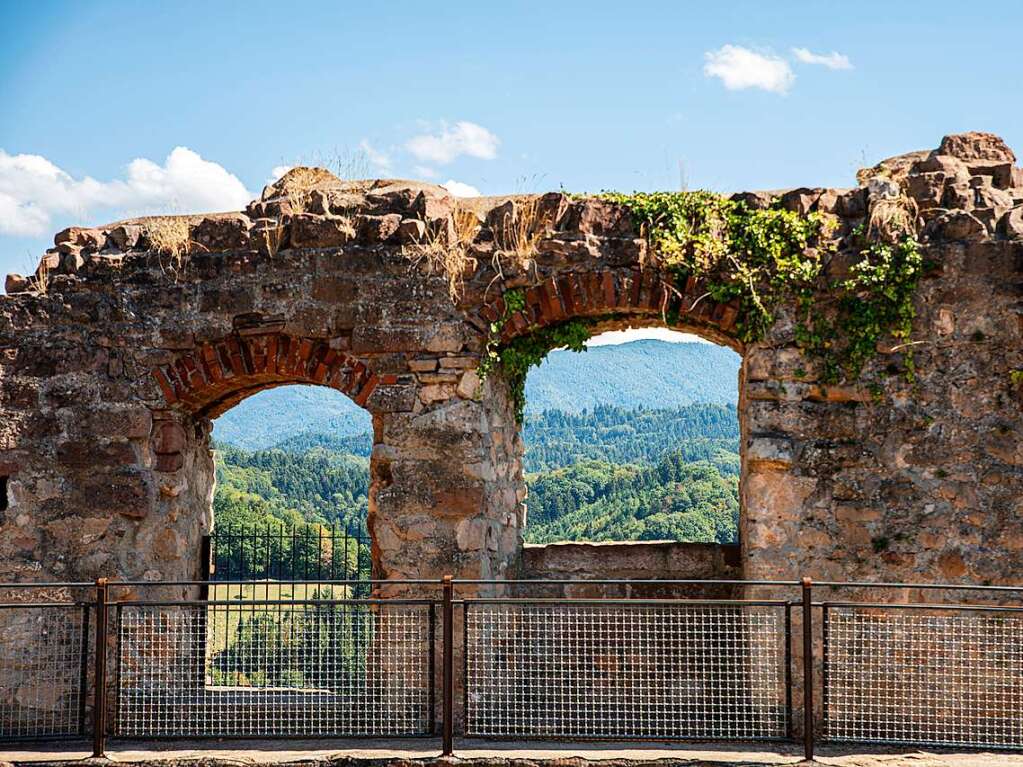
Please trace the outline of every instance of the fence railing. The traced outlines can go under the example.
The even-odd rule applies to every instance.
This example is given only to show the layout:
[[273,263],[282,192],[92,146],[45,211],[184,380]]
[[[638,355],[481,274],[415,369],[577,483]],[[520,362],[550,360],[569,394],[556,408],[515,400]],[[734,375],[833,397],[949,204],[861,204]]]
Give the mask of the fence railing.
[[0,740],[92,736],[95,754],[103,754],[108,738],[440,737],[443,753],[453,753],[456,737],[523,740],[782,741],[801,735],[809,759],[817,742],[895,744],[1000,749],[1023,749],[1023,608],[1013,601],[1023,589],[939,584],[870,584],[767,581],[462,581],[321,581],[283,595],[240,587],[236,597],[221,600],[206,582],[0,585]]
[[[203,538],[201,560],[206,568],[206,580],[222,584],[215,587],[217,593],[226,594],[232,589],[223,582],[246,582],[253,581],[314,583],[322,581],[354,581],[363,584],[371,578],[370,540],[367,535],[347,526],[305,523],[301,525],[233,526],[219,527]],[[358,596],[369,596],[357,585]]]
[[91,604],[71,602],[25,602],[0,605],[0,738],[15,740],[20,739],[82,737],[87,734],[86,703],[89,672],[90,623],[93,619]]

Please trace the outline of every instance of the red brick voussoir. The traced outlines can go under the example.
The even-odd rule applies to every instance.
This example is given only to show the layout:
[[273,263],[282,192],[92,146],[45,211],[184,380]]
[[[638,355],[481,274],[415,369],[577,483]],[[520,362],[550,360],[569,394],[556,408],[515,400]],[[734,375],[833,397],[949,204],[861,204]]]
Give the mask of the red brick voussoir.
[[373,373],[366,363],[332,347],[330,339],[306,338],[275,332],[261,335],[234,335],[179,353],[173,361],[153,368],[152,373],[162,392],[168,406],[213,418],[222,413],[255,390],[279,385],[304,383],[328,386],[348,395],[356,404],[363,406],[383,378]]
[[[677,286],[672,277],[652,270],[610,269],[574,273],[550,278],[524,290],[525,307],[506,316],[501,332],[501,342],[506,343],[535,329],[579,318],[615,316],[660,317],[665,319],[677,315],[676,325],[712,329],[730,337],[735,337],[739,308],[738,300],[725,303],[715,301],[707,295],[706,285],[700,280],[691,276]],[[494,322],[504,316],[506,308],[504,297],[500,296],[482,308],[479,315],[487,322]]]

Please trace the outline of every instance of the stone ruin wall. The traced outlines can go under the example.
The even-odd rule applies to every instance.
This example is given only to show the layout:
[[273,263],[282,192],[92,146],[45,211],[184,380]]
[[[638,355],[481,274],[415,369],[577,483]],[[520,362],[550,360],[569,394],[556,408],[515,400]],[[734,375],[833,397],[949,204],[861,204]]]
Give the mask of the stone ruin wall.
[[[242,212],[173,219],[187,233],[187,251],[169,257],[147,221],[61,231],[35,279],[10,276],[0,303],[0,477],[6,478],[6,508],[0,509],[0,581],[193,578],[199,575],[199,538],[210,529],[213,468],[209,419],[254,391],[291,382],[337,387],[373,414],[370,523],[378,577],[496,577],[568,572],[596,577],[636,554],[611,557],[600,547],[576,547],[572,555],[521,550],[526,508],[520,437],[506,383],[496,371],[480,389],[476,373],[491,321],[503,311],[500,291],[524,287],[528,306],[505,326],[505,339],[572,317],[602,318],[602,328],[662,325],[666,275],[625,209],[603,201],[548,193],[536,201],[547,227],[526,265],[501,254],[510,213],[527,203],[523,198],[485,198],[457,204],[441,188],[408,182],[340,182],[322,171],[311,179],[287,176]],[[883,372],[901,357],[886,347],[867,373],[885,384],[877,395],[861,384],[822,386],[794,343],[792,319],[784,311],[764,341],[745,347],[733,336],[737,307],[701,300],[700,284],[677,285],[684,296],[677,328],[728,344],[743,354],[740,388],[742,475],[741,551],[734,557],[677,544],[636,558],[677,577],[718,573],[753,578],[1018,581],[1023,540],[1023,423],[1018,415],[1023,251],[1023,175],[1006,145],[986,133],[946,137],[939,149],[886,160],[881,175],[898,178],[920,207],[927,273],[916,294],[916,384]],[[458,301],[451,301],[446,275],[408,251],[428,233],[455,227],[467,205],[481,221]],[[802,188],[779,194],[786,209],[833,213],[845,235],[864,220],[870,201],[867,187],[842,190]],[[750,204],[765,204],[770,195],[749,193]]]

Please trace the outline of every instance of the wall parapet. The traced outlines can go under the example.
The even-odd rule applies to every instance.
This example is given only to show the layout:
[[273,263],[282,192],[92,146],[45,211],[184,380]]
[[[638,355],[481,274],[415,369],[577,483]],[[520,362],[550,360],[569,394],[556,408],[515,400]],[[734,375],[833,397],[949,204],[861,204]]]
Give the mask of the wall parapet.
[[[578,580],[601,579],[618,580],[651,578],[664,579],[736,580],[743,578],[739,544],[698,543],[670,541],[637,541],[633,542],[569,542],[524,545],[521,568],[523,579]],[[578,587],[565,585],[557,587],[558,596],[577,596]],[[622,589],[609,586],[603,589],[596,587],[602,594],[618,594]],[[648,588],[636,585],[632,590]]]

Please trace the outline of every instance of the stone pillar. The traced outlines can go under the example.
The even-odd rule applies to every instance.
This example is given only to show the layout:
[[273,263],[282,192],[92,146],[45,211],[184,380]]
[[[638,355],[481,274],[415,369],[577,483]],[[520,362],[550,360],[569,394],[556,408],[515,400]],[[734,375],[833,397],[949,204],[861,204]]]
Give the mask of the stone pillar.
[[379,578],[439,578],[446,573],[469,579],[506,578],[520,553],[523,512],[521,485],[521,443],[506,385],[496,372],[475,398],[454,397],[415,412],[374,412],[374,446],[371,461],[368,526],[373,542],[374,575]]

